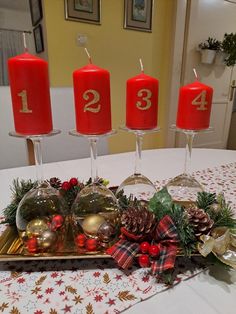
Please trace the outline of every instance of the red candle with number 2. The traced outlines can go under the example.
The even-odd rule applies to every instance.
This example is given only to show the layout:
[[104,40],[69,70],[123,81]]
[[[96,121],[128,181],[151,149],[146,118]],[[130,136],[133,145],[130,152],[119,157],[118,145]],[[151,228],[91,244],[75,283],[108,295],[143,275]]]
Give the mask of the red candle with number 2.
[[205,129],[209,128],[212,102],[213,90],[212,88],[196,80],[194,83],[181,87],[179,93],[178,111],[177,116],[176,126],[179,128],[189,130],[198,130]]
[[157,127],[158,103],[158,80],[143,73],[127,80],[126,99],[126,126],[131,129],[135,129],[139,130],[146,129],[152,129]]
[[91,135],[104,134],[111,131],[111,115],[110,92],[110,76],[108,71],[104,69],[98,67],[92,64],[87,65],[73,72],[74,92],[75,105],[76,121],[76,129],[79,133]]
[[8,67],[10,87],[13,107],[14,123],[16,132],[25,135],[35,135],[46,134],[52,131],[52,119],[50,97],[49,87],[48,66],[47,62],[44,60],[28,53],[24,53],[8,60]]

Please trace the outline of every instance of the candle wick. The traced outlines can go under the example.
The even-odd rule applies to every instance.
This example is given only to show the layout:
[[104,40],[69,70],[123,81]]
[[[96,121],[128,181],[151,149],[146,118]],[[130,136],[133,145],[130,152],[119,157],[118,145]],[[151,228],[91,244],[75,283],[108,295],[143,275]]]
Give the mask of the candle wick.
[[26,34],[27,33],[23,32],[23,41],[24,51],[27,52],[28,52],[28,50],[26,42]]
[[89,60],[90,64],[92,63],[91,55],[89,53],[87,49],[88,48],[84,48]]
[[200,79],[198,77],[198,76],[197,72],[195,68],[193,68],[193,70],[196,80]]
[[144,73],[144,68],[141,57],[139,60],[141,69],[141,72]]

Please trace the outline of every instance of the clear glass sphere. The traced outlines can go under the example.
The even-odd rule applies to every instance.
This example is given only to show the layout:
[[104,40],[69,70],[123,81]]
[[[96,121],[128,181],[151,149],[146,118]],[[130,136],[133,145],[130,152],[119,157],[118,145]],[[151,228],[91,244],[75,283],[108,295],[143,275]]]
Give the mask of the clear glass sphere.
[[37,254],[45,252],[53,252],[63,250],[68,213],[67,206],[63,198],[59,193],[59,191],[53,188],[46,183],[42,183],[40,186],[32,189],[23,197],[18,206],[16,214],[16,225],[20,236],[24,244],[24,253]]
[[116,237],[119,230],[119,223],[120,213],[117,200],[114,194],[107,188],[103,185],[96,183],[92,183],[81,190],[74,202],[72,208],[72,216],[74,236],[75,244],[79,252],[92,254],[102,250],[110,245]]

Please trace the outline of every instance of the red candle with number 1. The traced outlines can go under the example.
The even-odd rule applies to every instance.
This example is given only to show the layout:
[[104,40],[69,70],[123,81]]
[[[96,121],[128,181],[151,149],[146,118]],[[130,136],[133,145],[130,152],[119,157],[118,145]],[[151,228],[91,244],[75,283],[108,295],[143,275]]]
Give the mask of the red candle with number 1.
[[157,79],[154,78],[143,73],[127,80],[126,91],[126,126],[131,129],[138,129],[142,130],[147,129],[152,129],[157,127],[158,103],[158,87],[159,83]]
[[110,92],[110,76],[108,71],[90,63],[87,65],[73,72],[74,92],[75,105],[76,121],[76,129],[79,133],[91,135],[104,134],[111,131],[111,115]]
[[35,135],[46,134],[52,131],[52,119],[50,97],[49,87],[48,66],[47,62],[44,60],[26,52],[8,60],[8,67],[10,87],[12,100],[14,120],[15,128],[16,132],[25,135]]
[[213,90],[212,88],[196,80],[194,83],[181,87],[179,93],[178,111],[177,116],[176,126],[179,128],[189,130],[200,130],[209,128],[212,102]]

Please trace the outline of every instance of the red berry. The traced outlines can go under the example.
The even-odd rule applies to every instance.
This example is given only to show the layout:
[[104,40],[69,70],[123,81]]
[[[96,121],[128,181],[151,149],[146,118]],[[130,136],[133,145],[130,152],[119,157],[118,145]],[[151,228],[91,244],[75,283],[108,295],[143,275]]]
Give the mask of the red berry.
[[148,253],[150,245],[148,242],[142,242],[140,245],[140,251],[143,253]]
[[52,230],[55,230],[61,227],[64,221],[64,220],[63,216],[59,215],[55,215],[52,219],[52,224],[51,226]]
[[78,185],[78,181],[77,178],[71,178],[69,182],[72,186],[77,186]]
[[27,248],[29,253],[35,253],[37,250],[38,246],[37,242],[37,238],[33,237],[34,238],[29,238],[26,243]]
[[95,239],[87,239],[86,244],[86,249],[89,251],[93,251],[97,250],[97,240]]
[[71,188],[71,184],[67,181],[64,181],[61,186],[62,189],[66,191],[67,191]]
[[83,247],[85,246],[86,238],[87,237],[83,234],[78,234],[75,239],[76,244],[77,246],[82,248]]
[[143,254],[138,257],[138,261],[140,266],[141,267],[145,268],[150,266],[150,260],[148,255],[144,254]]
[[149,249],[149,252],[150,256],[155,257],[157,257],[159,255],[160,251],[159,245],[151,245]]

